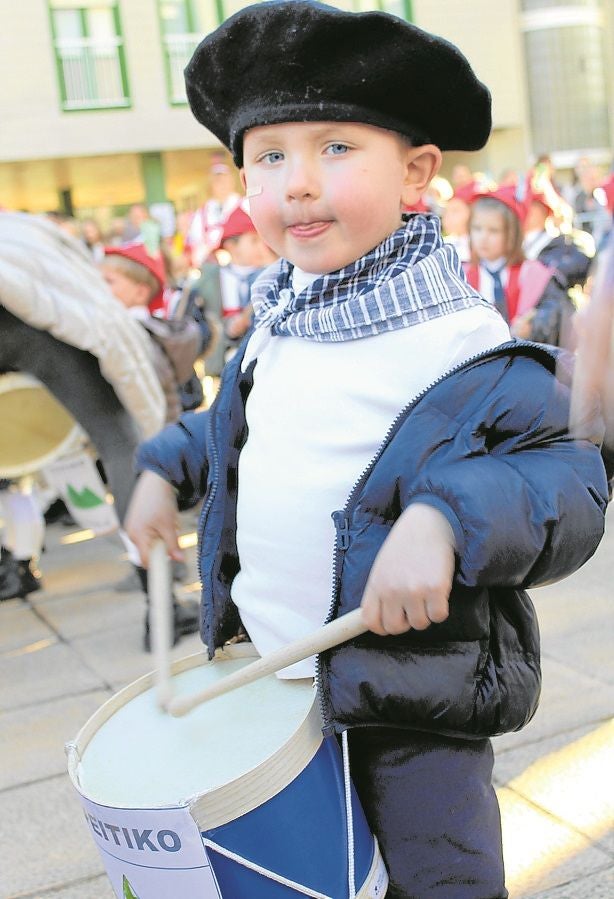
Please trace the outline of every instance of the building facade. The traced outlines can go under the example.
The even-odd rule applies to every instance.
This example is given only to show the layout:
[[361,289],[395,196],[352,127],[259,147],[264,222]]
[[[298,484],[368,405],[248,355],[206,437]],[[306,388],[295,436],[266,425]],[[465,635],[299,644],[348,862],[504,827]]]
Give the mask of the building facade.
[[[38,211],[61,208],[81,216],[102,211],[120,211],[131,202],[172,203],[178,210],[194,208],[207,193],[206,173],[210,154],[220,149],[215,138],[194,121],[185,102],[182,71],[199,39],[248,2],[241,0],[19,0],[0,0],[0,207]],[[534,154],[551,151],[559,164],[571,165],[580,154],[610,160],[613,146],[612,71],[614,0],[436,0],[328,0],[345,9],[385,9],[453,41],[465,52],[482,80],[492,88],[494,127],[488,146],[478,154],[448,154],[444,174],[459,160],[496,177],[506,168],[526,168]]]

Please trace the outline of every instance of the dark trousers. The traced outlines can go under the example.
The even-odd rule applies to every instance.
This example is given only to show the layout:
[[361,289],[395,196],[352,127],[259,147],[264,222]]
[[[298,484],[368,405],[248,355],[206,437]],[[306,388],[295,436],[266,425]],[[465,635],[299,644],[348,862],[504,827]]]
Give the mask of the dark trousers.
[[366,728],[349,731],[349,754],[351,775],[372,830],[378,839],[390,877],[387,899],[505,899],[508,895],[504,885],[504,879],[499,808],[491,781],[493,756],[490,740],[465,741],[390,728]]

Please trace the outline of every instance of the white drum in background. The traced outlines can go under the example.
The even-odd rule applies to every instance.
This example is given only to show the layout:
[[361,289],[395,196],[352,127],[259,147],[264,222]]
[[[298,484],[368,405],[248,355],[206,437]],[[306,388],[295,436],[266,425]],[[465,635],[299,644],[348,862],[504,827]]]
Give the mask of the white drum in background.
[[2,424],[0,431],[0,478],[16,478],[35,473],[64,453],[75,447],[82,432],[75,420],[60,402],[33,376],[20,372],[0,373],[0,420]]
[[[126,687],[100,708],[67,747],[70,776],[81,798],[88,827],[100,851],[116,895],[152,899],[220,899],[287,899],[308,895],[320,899],[382,899],[389,882],[376,842],[369,830],[355,792],[346,777],[337,740],[323,737],[313,681],[281,680],[272,675],[209,701],[182,718],[173,718],[157,707],[153,673]],[[211,663],[201,654],[184,658],[172,666],[172,689],[175,696],[189,695],[253,661],[255,654],[251,644],[238,644],[218,653]]]

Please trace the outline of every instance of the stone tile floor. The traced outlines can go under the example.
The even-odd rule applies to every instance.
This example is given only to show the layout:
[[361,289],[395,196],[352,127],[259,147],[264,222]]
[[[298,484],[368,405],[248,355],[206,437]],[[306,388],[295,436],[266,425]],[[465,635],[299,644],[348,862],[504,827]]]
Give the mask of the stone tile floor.
[[[42,560],[45,588],[27,601],[11,600],[0,606],[0,899],[110,899],[114,896],[83,820],[78,800],[68,777],[63,746],[109,696],[150,669],[152,659],[141,650],[143,601],[138,593],[116,593],[112,587],[130,571],[115,536],[66,544],[72,532],[58,524],[48,527],[46,551]],[[495,739],[495,780],[502,811],[506,865],[511,899],[603,899],[614,896],[614,805],[612,769],[614,754],[614,654],[612,650],[614,615],[614,516],[610,511],[608,532],[596,556],[578,573],[562,583],[532,591],[542,626],[544,684],[541,706],[534,720],[522,732]],[[176,659],[201,649],[198,636],[191,636],[172,650]],[[190,580],[196,581],[194,549],[188,550]],[[194,517],[183,515],[184,531],[193,531]]]

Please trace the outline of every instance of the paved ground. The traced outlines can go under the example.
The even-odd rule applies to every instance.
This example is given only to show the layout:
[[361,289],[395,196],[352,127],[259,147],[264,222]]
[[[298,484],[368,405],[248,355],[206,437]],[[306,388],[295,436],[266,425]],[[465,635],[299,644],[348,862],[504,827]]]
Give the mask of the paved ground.
[[[56,524],[48,529],[47,550],[43,558],[45,589],[26,602],[14,600],[0,604],[0,899],[113,899],[96,850],[86,830],[78,801],[67,776],[63,746],[105,699],[150,668],[150,659],[141,649],[143,602],[138,593],[120,594],[112,586],[130,570],[114,537],[65,544],[71,532]],[[496,740],[496,781],[503,814],[506,863],[511,899],[603,899],[614,896],[614,804],[612,794],[614,667],[612,640],[614,617],[614,515],[610,513],[608,533],[595,558],[578,574],[563,583],[533,592],[542,623],[544,684],[542,704],[534,721],[522,732]],[[200,649],[198,638],[193,636],[173,650],[178,658]],[[185,531],[193,530],[193,516],[184,516]],[[191,550],[190,569],[195,572]]]

